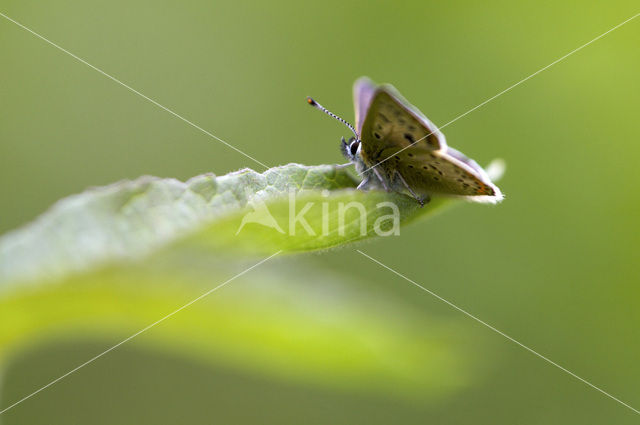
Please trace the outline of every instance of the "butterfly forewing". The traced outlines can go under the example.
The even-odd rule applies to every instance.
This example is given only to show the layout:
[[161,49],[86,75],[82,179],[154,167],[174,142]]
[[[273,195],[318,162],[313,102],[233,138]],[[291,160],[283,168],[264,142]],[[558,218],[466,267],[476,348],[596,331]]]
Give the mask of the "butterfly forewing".
[[363,124],[371,103],[371,102],[376,91],[376,86],[370,79],[363,77],[356,81],[353,87],[353,95],[355,107],[355,118],[356,130],[361,133]]

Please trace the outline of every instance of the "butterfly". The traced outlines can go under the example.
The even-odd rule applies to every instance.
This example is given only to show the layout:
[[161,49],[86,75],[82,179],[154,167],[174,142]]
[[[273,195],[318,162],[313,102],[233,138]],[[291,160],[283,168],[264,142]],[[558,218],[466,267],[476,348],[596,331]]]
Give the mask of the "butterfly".
[[394,87],[388,84],[377,85],[365,76],[355,82],[353,91],[356,123],[356,128],[308,97],[307,102],[341,122],[351,129],[355,136],[346,141],[343,136],[341,143],[342,153],[355,165],[357,173],[364,178],[357,188],[365,190],[380,188],[389,191],[407,192],[422,205],[433,195],[460,197],[475,202],[496,203],[502,200],[503,196],[498,187],[492,183],[486,171],[474,161],[455,149],[448,147],[444,134],[422,113],[402,97]]

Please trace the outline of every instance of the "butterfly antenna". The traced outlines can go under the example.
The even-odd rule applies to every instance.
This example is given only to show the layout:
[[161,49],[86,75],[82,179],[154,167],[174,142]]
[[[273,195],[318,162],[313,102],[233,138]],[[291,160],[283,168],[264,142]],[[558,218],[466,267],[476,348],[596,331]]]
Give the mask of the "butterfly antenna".
[[345,125],[355,134],[356,140],[360,140],[359,136],[357,132],[353,126],[345,120],[336,115],[318,103],[313,99],[311,97],[307,97],[307,102],[312,106],[316,108],[330,116],[339,121]]

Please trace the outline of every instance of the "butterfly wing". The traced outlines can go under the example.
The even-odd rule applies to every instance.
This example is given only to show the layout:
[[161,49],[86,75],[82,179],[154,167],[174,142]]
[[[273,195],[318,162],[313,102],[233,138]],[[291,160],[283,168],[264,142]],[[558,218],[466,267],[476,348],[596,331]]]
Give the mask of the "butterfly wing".
[[353,95],[355,111],[355,123],[357,131],[360,135],[365,118],[374,94],[376,90],[376,86],[373,81],[366,77],[361,77],[354,83],[353,90]]
[[[394,87],[390,85],[377,86],[373,81],[366,77],[360,77],[354,85],[354,102],[356,118],[356,129],[362,136],[366,118],[373,118],[369,126],[382,130],[398,131],[394,136],[404,137],[410,143],[421,138],[427,137],[427,141],[432,149],[440,149],[446,146],[446,141],[444,136],[435,125],[414,106],[404,99]],[[395,127],[389,126],[392,122],[400,125]],[[375,111],[370,110],[373,105]]]
[[441,194],[466,197],[470,200],[478,202],[489,202],[494,203],[502,200],[502,195],[499,189],[492,183],[484,170],[473,161],[453,149],[449,148],[445,151],[428,152],[419,148],[411,147],[396,155],[402,158],[396,162],[395,168],[415,192],[421,194]]
[[466,197],[470,200],[481,202],[496,202],[502,199],[502,195],[497,187],[492,183],[484,170],[475,162],[454,149],[448,147],[444,135],[420,111],[405,100],[391,85],[375,86],[371,81],[360,79],[356,84],[356,107],[358,119],[362,121],[359,131],[362,142],[361,156],[367,168],[375,166],[388,182],[396,182],[398,172],[414,192],[420,195],[442,194]]

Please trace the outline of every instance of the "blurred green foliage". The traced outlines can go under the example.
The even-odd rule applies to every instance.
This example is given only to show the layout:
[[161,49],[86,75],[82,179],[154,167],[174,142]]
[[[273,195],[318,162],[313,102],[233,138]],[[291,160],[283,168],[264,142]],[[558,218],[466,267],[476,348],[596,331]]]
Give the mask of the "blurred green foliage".
[[[31,423],[165,423],[210,421],[213,415],[228,423],[519,423],[528,424],[637,423],[636,414],[464,317],[347,248],[305,258],[304,270],[297,269],[300,257],[280,259],[274,277],[258,271],[208,297],[207,302],[119,351],[113,352],[0,417],[6,424]],[[271,2],[267,3],[120,1],[104,2],[5,0],[0,10],[268,165],[289,163],[328,164],[340,161],[337,145],[345,130],[303,104],[307,94],[346,118],[351,118],[351,83],[362,74],[394,85],[437,124],[443,124],[639,11],[632,0],[543,2]],[[505,158],[510,169],[501,187],[508,198],[497,208],[472,205],[415,225],[398,237],[373,242],[363,250],[637,408],[640,367],[638,259],[640,199],[633,194],[640,152],[638,141],[640,26],[635,20],[445,129],[449,144],[483,163],[497,156]],[[182,180],[211,171],[219,176],[247,166],[263,171],[254,163],[10,23],[0,19],[3,56],[0,72],[0,231],[6,232],[32,220],[58,199],[94,186],[148,174]],[[190,252],[165,264],[182,264],[180,274],[170,269],[155,282],[135,278],[139,269],[105,271],[107,277],[82,290],[69,281],[2,299],[3,320],[48,321],[52,326],[20,342],[25,349],[12,357],[0,398],[3,407],[52,380],[189,299],[226,279],[228,266],[212,260],[210,283],[180,276],[190,265],[197,274],[208,261]],[[286,377],[283,372],[309,355],[283,342],[246,360],[210,348],[231,334],[222,331],[254,306],[270,308],[254,320],[255,330],[294,331],[306,312],[328,309],[312,292],[321,288],[334,304],[346,293],[370,296],[365,304],[349,301],[345,321],[354,327],[334,336],[341,342],[361,328],[365,335],[398,342],[400,365],[416,371],[414,355],[425,364],[416,375],[419,384],[432,389],[451,378],[443,391],[424,391],[424,397],[405,397],[415,380],[390,378],[371,355],[354,363],[365,371],[342,386],[344,374],[318,366]],[[415,332],[424,327],[427,346],[442,347],[450,363],[409,344],[402,332]],[[223,306],[230,310],[216,327],[198,327],[204,316]],[[86,328],[59,335],[58,324],[86,315]],[[303,320],[309,335],[331,335],[331,327]],[[105,305],[80,311],[83,290]],[[339,346],[327,344],[328,362],[342,360]],[[276,304],[295,294],[295,311]],[[240,331],[238,344],[259,341]],[[307,277],[317,273],[321,280],[305,286]],[[243,283],[261,288],[245,292]],[[422,375],[437,368],[443,375]]]

